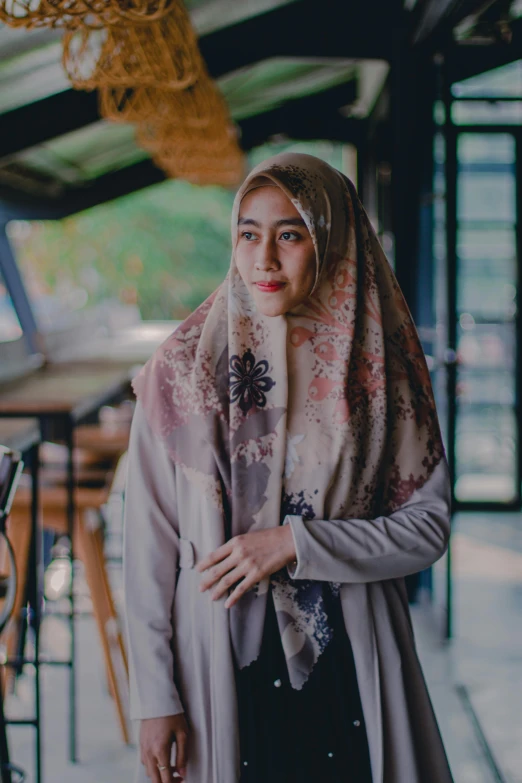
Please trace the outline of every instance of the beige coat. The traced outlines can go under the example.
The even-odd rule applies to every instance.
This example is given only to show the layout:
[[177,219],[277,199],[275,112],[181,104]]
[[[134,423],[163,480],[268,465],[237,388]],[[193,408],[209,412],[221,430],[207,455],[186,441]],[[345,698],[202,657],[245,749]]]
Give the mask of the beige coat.
[[[152,433],[138,403],[131,432],[125,505],[125,543],[124,566],[126,613],[131,674],[131,714],[136,720],[186,712],[192,736],[186,783],[239,783],[240,767],[234,670],[225,599],[213,603],[209,593],[197,590],[202,577],[194,568],[195,562],[224,543],[218,513],[173,464],[160,441]],[[370,751],[373,783],[451,783],[452,779],[415,648],[403,576],[426,568],[444,554],[450,532],[449,481],[446,462],[442,462],[422,490],[415,492],[405,505],[392,515],[371,520],[304,521],[299,517],[289,517],[295,539],[298,565],[293,578],[342,582],[341,597],[346,627],[353,649]],[[137,783],[148,780],[138,760]]]

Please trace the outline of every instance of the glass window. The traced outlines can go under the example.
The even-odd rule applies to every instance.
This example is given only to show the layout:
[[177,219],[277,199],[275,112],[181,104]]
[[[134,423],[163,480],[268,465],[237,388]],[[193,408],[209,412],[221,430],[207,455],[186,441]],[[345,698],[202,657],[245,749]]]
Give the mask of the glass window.
[[463,367],[486,368],[490,370],[509,370],[513,377],[513,389],[516,349],[515,323],[499,323],[477,324],[470,313],[463,313],[460,317],[457,341],[459,361]]
[[513,318],[516,312],[516,265],[515,230],[511,228],[490,228],[489,230],[461,227],[459,231],[457,248],[459,272],[459,284],[457,292],[458,309],[461,314],[466,312],[479,319],[502,320]]
[[452,93],[456,98],[465,97],[522,97],[522,61],[519,60],[454,84],[452,88]]
[[511,222],[515,222],[515,180],[512,172],[481,171],[461,169],[458,178],[458,203],[457,208],[459,220],[475,221],[479,222],[492,220]]
[[466,133],[460,133],[458,141],[458,153],[460,166],[471,163],[477,164],[484,163],[489,165],[502,163],[509,164],[514,164],[516,152],[514,137],[510,134],[504,133],[497,133],[493,134],[485,133],[476,134]]
[[462,501],[490,501],[509,502],[516,498],[516,419],[512,406],[491,405],[478,403],[459,406],[456,437],[456,450],[457,472],[455,491],[458,499]]
[[516,223],[515,140],[511,134],[491,133],[461,133],[458,138],[457,213],[457,333],[458,373],[457,378],[456,467],[457,480],[455,489],[457,500],[509,502],[517,498],[517,428],[515,411],[516,397],[516,334],[515,330],[517,274]]
[[452,105],[452,109],[451,114],[453,121],[456,125],[503,124],[519,124],[522,120],[522,102],[516,101],[503,102],[495,101],[455,101]]

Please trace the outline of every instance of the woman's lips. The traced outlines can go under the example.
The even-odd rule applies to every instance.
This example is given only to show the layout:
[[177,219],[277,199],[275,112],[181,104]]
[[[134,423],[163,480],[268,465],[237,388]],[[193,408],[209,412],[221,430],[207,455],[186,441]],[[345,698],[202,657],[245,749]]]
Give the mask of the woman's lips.
[[280,290],[285,286],[285,282],[256,282],[255,284],[261,292],[276,292]]

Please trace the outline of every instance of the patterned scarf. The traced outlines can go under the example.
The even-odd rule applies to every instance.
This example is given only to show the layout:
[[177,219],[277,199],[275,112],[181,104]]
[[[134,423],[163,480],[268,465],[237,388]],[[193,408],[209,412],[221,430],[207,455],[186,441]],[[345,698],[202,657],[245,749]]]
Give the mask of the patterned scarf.
[[[251,172],[235,198],[232,219],[232,239],[236,245],[239,207],[243,196],[263,178],[281,188],[302,216],[314,242],[317,264],[315,289],[305,303],[286,315],[267,317],[258,312],[232,258],[229,273],[220,287],[165,341],[135,380],[134,388],[153,430],[163,439],[174,462],[211,501],[223,521],[222,542],[232,536],[281,524],[286,514],[297,514],[306,519],[370,519],[397,509],[424,484],[440,460],[443,450],[430,380],[421,345],[404,298],[352,184],[337,171],[313,156],[286,153],[267,160]],[[284,569],[248,592],[229,611],[232,646],[241,669],[259,655],[269,585],[272,592],[292,687],[300,690],[332,636],[324,601],[325,590],[338,590],[338,586],[316,581],[292,580]]]

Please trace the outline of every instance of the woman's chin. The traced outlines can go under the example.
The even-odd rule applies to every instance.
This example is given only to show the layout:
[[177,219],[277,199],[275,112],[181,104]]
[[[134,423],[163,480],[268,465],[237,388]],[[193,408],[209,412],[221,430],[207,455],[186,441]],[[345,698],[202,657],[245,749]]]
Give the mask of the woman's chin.
[[289,309],[281,305],[279,307],[276,303],[272,304],[268,303],[264,303],[261,305],[257,305],[258,311],[263,315],[267,317],[277,317],[285,314]]
[[256,308],[262,315],[269,317],[276,317],[284,315],[297,305],[295,301],[289,301],[288,297],[283,297],[279,294],[275,293],[266,294],[262,293],[254,292],[253,297]]

